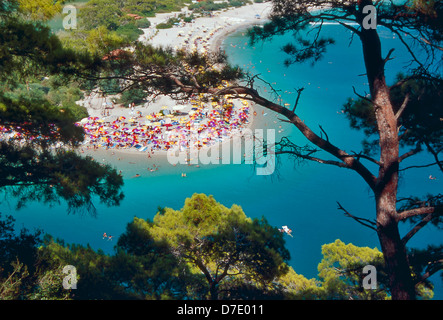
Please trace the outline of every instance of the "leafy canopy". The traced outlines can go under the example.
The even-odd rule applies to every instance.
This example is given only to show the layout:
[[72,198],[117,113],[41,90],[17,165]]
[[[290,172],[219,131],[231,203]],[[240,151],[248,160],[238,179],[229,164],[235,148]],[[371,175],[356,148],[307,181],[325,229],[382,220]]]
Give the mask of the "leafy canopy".
[[[184,207],[180,210],[165,208],[163,212],[156,215],[152,221],[135,218],[130,229],[135,230],[145,238],[144,242],[138,242],[138,250],[143,250],[144,246],[153,242],[161,244],[165,250],[197,272],[204,275],[213,299],[218,296],[218,286],[223,287],[223,283],[229,279],[239,277],[243,282],[248,279],[256,286],[262,285],[287,272],[288,268],[285,263],[289,258],[289,252],[284,247],[283,235],[275,228],[271,227],[264,219],[259,220],[247,218],[241,208],[236,205],[228,208],[216,202],[213,197],[202,194],[195,194],[190,198],[186,199]],[[129,234],[122,238],[127,239]]]
[[[68,102],[42,94],[42,91],[34,88],[34,84],[38,84],[37,79],[62,77],[65,81],[74,81],[80,75],[95,69],[98,61],[88,54],[81,54],[73,50],[65,48],[54,34],[40,22],[30,21],[23,12],[34,12],[33,9],[46,11],[50,9],[46,5],[40,8],[37,2],[31,1],[17,2],[12,0],[7,7],[3,1],[0,10],[0,79],[3,90],[0,94],[0,125],[2,137],[0,144],[0,186],[2,191],[19,197],[18,206],[22,206],[27,200],[38,200],[53,203],[61,199],[67,201],[70,209],[88,209],[94,214],[93,201],[95,197],[107,205],[117,205],[124,197],[120,189],[123,183],[122,177],[111,166],[102,166],[89,157],[84,158],[75,152],[75,148],[84,140],[84,130],[76,125],[79,109],[72,106],[72,100]],[[18,90],[22,86],[26,88],[25,92]]]

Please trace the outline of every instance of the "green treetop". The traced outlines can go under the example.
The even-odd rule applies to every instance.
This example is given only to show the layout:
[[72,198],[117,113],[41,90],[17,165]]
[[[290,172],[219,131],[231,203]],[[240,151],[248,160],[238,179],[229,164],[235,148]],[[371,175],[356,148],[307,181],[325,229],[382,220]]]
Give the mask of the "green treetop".
[[[242,209],[236,205],[228,208],[215,201],[214,197],[201,194],[194,194],[191,198],[187,199],[184,206],[180,211],[166,208],[162,214],[157,214],[152,222],[146,220],[135,218],[133,224],[145,234],[146,243],[150,243],[147,239],[164,244],[175,257],[189,265],[197,271],[203,274],[206,279],[211,299],[218,299],[221,291],[229,288],[224,286],[224,281],[240,278],[244,284],[248,283],[258,287],[266,287],[275,278],[286,273],[288,268],[285,262],[289,260],[289,252],[285,249],[283,236],[277,229],[272,227],[263,219],[259,220],[247,218]],[[120,244],[125,244],[127,237],[122,237]]]

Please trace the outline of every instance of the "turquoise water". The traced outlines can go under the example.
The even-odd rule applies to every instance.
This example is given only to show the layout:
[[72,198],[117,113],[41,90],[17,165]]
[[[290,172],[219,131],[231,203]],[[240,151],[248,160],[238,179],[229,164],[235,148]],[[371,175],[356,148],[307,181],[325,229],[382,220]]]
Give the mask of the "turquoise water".
[[[93,247],[111,253],[116,242],[103,240],[102,236],[104,232],[117,238],[134,216],[151,219],[156,213],[159,206],[181,209],[185,199],[196,192],[210,194],[219,202],[228,207],[234,204],[240,205],[249,217],[265,216],[270,224],[280,227],[286,225],[293,229],[294,238],[288,237],[286,245],[292,255],[290,263],[296,272],[310,278],[317,277],[317,266],[321,259],[321,245],[340,239],[346,243],[352,243],[358,246],[378,247],[378,240],[375,232],[346,217],[337,208],[337,200],[349,211],[355,215],[372,219],[374,215],[373,199],[363,180],[351,171],[330,166],[311,163],[298,164],[283,156],[280,160],[277,172],[271,176],[257,176],[252,165],[227,165],[192,167],[171,167],[164,163],[158,172],[152,173],[145,170],[150,164],[147,159],[137,160],[137,164],[130,164],[126,161],[113,161],[125,174],[124,199],[121,206],[109,208],[97,204],[97,216],[81,215],[68,215],[64,204],[50,208],[38,203],[29,204],[27,208],[14,212],[14,202],[0,204],[0,209],[4,214],[13,213],[19,226],[42,228],[46,232],[69,243],[89,244]],[[247,41],[241,30],[227,39],[223,45],[232,62],[257,73],[281,90],[283,101],[293,104],[295,97],[294,88],[305,87],[297,110],[300,117],[316,131],[320,132],[318,125],[322,125],[331,142],[346,150],[358,151],[363,135],[350,129],[344,116],[338,112],[347,98],[353,96],[353,85],[360,94],[368,90],[365,77],[359,76],[365,71],[358,40],[349,45],[349,33],[337,25],[324,26],[324,31],[336,38],[337,44],[331,47],[324,59],[313,66],[306,64],[286,68],[283,64],[285,55],[279,48],[288,41],[288,36],[274,38],[272,42],[252,47],[245,45]],[[407,195],[441,191],[443,177],[433,168],[411,170],[401,185],[401,195]],[[393,46],[397,47],[394,61],[389,62],[387,69],[390,80],[396,75],[389,70],[401,71],[406,54],[389,32],[385,32],[382,37],[386,53]],[[265,112],[263,128],[277,128],[282,124],[283,134],[290,136],[294,142],[305,145],[307,141],[289,125],[277,122],[277,116],[257,106],[257,113]],[[435,229],[429,228],[415,236],[410,245],[422,247],[431,243],[441,243],[441,236]],[[436,298],[442,299],[440,278],[436,278]],[[433,181],[428,179],[429,173],[441,179]],[[141,178],[131,178],[136,173],[141,173]],[[262,91],[265,95],[270,91],[263,86]],[[187,178],[181,178],[181,172],[187,172]],[[427,163],[427,159],[422,157],[419,163]]]

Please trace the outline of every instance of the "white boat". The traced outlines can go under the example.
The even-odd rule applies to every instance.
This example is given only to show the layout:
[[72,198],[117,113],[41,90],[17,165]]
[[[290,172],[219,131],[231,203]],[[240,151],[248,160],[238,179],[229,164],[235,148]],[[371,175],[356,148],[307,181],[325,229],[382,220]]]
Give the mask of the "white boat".
[[290,236],[292,237],[292,230],[287,226],[282,226],[282,228],[278,230],[281,232],[284,232]]

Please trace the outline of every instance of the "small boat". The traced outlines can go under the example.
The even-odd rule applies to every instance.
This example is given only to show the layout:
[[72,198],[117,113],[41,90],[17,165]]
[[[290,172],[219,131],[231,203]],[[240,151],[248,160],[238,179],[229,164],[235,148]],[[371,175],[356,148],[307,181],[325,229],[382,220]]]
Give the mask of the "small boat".
[[283,232],[292,237],[293,237],[292,235],[292,231],[289,227],[288,229],[288,226],[282,226],[282,228],[277,230],[279,230],[279,231],[283,233]]

